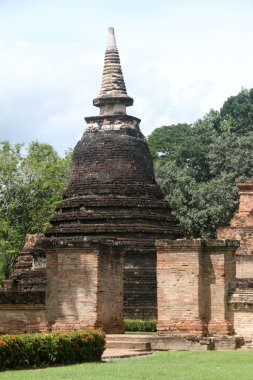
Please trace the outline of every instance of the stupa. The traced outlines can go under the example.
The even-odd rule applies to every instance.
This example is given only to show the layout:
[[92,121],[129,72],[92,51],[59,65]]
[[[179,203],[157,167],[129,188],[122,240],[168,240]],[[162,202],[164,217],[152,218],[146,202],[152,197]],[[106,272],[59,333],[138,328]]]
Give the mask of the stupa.
[[[238,332],[252,340],[253,308],[251,285],[253,279],[246,278],[236,279],[236,252],[239,242],[232,240],[220,240],[182,239],[183,233],[155,180],[152,161],[145,139],[139,128],[140,120],[126,113],[126,107],[133,105],[133,99],[127,95],[113,29],[109,27],[101,92],[93,102],[100,110],[100,116],[86,117],[87,128],[74,150],[72,174],[69,184],[44,236],[28,236],[26,244],[17,260],[15,270],[0,292],[0,333],[11,333],[31,331],[80,329],[85,326],[103,328],[106,332],[119,333],[124,331],[123,317],[147,319],[156,318],[158,335],[162,335],[160,342],[167,336],[167,349],[173,349],[183,342],[183,347],[192,347],[197,342],[201,350],[205,342],[218,348],[236,348]],[[243,229],[236,228],[242,238],[249,237],[247,247],[252,250],[252,240],[248,234],[252,229],[252,206],[248,205],[252,192],[252,184],[244,185],[246,192],[238,220],[246,222]]]
[[[126,107],[133,105],[133,99],[127,94],[114,33],[114,29],[110,27],[108,31],[108,40],[105,54],[102,84],[99,95],[92,103],[101,110],[99,116],[85,117],[87,126],[82,138],[77,144],[73,153],[72,173],[69,185],[64,192],[62,201],[57,207],[45,236],[37,242],[25,263],[23,257],[18,258],[17,268],[8,284],[9,299],[13,299],[16,304],[22,301],[22,294],[29,292],[30,316],[27,320],[26,301],[20,306],[26,322],[20,325],[20,330],[28,330],[32,320],[38,320],[38,329],[49,328],[56,329],[78,328],[85,325],[103,327],[106,331],[123,332],[123,317],[148,319],[157,317],[157,284],[155,239],[175,239],[183,236],[182,231],[155,179],[152,160],[147,144],[139,127],[140,119],[126,114]],[[32,315],[33,297],[37,298],[40,291],[40,300],[37,308],[41,311],[38,317]],[[34,262],[38,264],[43,255],[43,267],[34,269]],[[45,307],[45,318],[40,314]],[[21,291],[17,300],[17,288]],[[37,260],[32,259],[35,251]],[[9,326],[7,321],[4,326]]]
[[100,108],[100,116],[86,117],[87,128],[82,138],[75,147],[73,155],[73,167],[70,183],[63,195],[63,202],[58,206],[55,214],[51,220],[51,226],[47,231],[46,236],[51,239],[71,241],[85,238],[87,240],[96,238],[103,239],[134,240],[156,238],[157,236],[171,238],[182,236],[182,232],[176,219],[171,214],[171,210],[155,180],[152,160],[146,143],[139,127],[140,119],[126,114],[126,107],[133,105],[133,99],[127,94],[122,72],[113,28],[109,28],[101,91],[98,97],[94,99],[93,104]]
[[156,257],[154,243],[156,239],[161,238],[175,239],[183,235],[182,231],[177,220],[171,215],[171,210],[155,180],[152,159],[145,139],[139,128],[140,119],[126,114],[126,107],[133,105],[133,100],[127,93],[121,67],[120,60],[115,38],[114,30],[111,26],[108,30],[108,40],[105,54],[102,84],[99,96],[93,100],[93,104],[100,109],[100,116],[85,117],[87,126],[83,136],[74,149],[72,174],[70,183],[63,195],[63,202],[58,205],[56,212],[51,221],[51,227],[47,230],[46,237],[52,242],[69,242],[92,241],[97,240],[106,242],[111,241],[111,245],[120,244],[124,253],[124,313],[126,317],[137,318],[156,318]]

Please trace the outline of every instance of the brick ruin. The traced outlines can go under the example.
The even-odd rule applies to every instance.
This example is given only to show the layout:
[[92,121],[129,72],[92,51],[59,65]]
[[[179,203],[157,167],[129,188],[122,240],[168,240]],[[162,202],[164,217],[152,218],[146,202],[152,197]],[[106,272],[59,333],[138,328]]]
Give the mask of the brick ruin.
[[225,240],[212,240],[206,241],[199,239],[188,240],[180,239],[172,241],[173,240],[165,240],[157,241],[157,261],[158,293],[158,332],[163,335],[186,336],[231,336],[235,333],[233,325],[233,314],[227,302],[227,297],[233,286],[236,272],[235,251],[239,244],[237,241]]
[[235,239],[239,241],[241,245],[237,248],[236,255],[236,280],[234,290],[230,293],[228,302],[230,307],[234,313],[234,324],[236,332],[247,339],[252,340],[253,336],[253,182],[247,182],[243,183],[237,183],[240,199],[238,211],[232,219],[229,226],[217,228],[217,237],[220,239]]
[[[119,322],[111,315],[118,301],[121,307],[123,293],[124,313],[127,317],[156,318],[156,288],[155,239],[167,236],[174,239],[183,235],[177,221],[171,214],[171,210],[155,180],[152,161],[147,144],[139,128],[140,120],[126,114],[126,107],[133,105],[133,99],[127,95],[113,29],[109,29],[108,42],[105,55],[102,84],[100,94],[92,103],[101,110],[99,116],[85,118],[87,126],[83,136],[74,149],[72,175],[69,185],[63,195],[63,199],[51,221],[51,226],[47,231],[44,243],[49,245],[47,251],[52,260],[65,254],[71,262],[76,254],[76,265],[86,257],[82,251],[87,247],[97,247],[93,258],[104,263],[98,270],[104,271],[108,265],[108,275],[103,272],[103,278],[108,280],[98,292],[103,292],[103,305],[110,321],[97,319],[95,325],[103,325],[108,331],[115,330]],[[122,283],[116,285],[110,271],[114,269],[122,274]],[[73,276],[68,286],[75,290],[80,287],[78,273],[76,285]],[[47,298],[48,304],[55,301],[55,285]],[[69,306],[74,294],[69,291]],[[96,318],[95,316],[81,323],[87,323]],[[63,273],[60,279],[58,275],[58,287],[63,277]],[[119,325],[116,331],[122,331],[123,327]],[[50,274],[48,269],[48,280],[50,285]],[[66,303],[66,291],[63,295]],[[66,270],[70,270],[67,263]],[[120,318],[122,325],[122,314]]]
[[[220,240],[204,241],[199,239],[191,240],[184,239],[183,233],[155,180],[152,159],[143,135],[139,129],[140,119],[126,114],[126,107],[133,105],[133,99],[128,96],[123,77],[113,28],[109,28],[101,90],[99,95],[92,103],[101,110],[99,116],[85,118],[87,126],[83,136],[74,149],[71,180],[63,195],[62,202],[57,206],[45,235],[28,236],[26,244],[17,259],[14,274],[5,282],[0,295],[0,333],[28,331],[63,330],[87,326],[104,328],[106,332],[118,333],[124,331],[123,318],[158,319],[158,334],[178,337],[231,336],[238,332],[245,336],[238,312],[242,304],[249,305],[249,300],[241,290],[250,288],[251,280],[247,278],[236,279],[242,254],[236,254],[239,244],[234,239],[243,235],[224,236],[218,232]],[[249,315],[244,313],[243,320],[251,320],[252,310],[250,305]]]
[[32,331],[43,331],[47,330],[47,325],[45,317],[45,280],[46,254],[41,245],[43,234],[27,235],[25,244],[16,261],[14,272],[10,279],[4,281],[2,291],[0,291],[0,333],[12,333]]
[[[123,315],[132,318],[157,318],[156,253],[155,240],[163,238],[175,239],[184,236],[177,220],[171,214],[171,210],[155,180],[152,160],[145,139],[139,128],[140,119],[126,114],[126,107],[133,105],[133,99],[128,96],[123,77],[113,29],[109,27],[108,40],[105,55],[102,83],[100,94],[92,103],[100,109],[100,116],[85,117],[87,126],[83,136],[74,149],[71,180],[63,195],[63,200],[58,206],[44,237],[35,247],[46,256],[46,267],[41,268],[46,282],[44,289],[46,321],[50,328],[67,328],[81,325],[102,326],[109,331],[123,331]],[[36,283],[33,273],[33,265],[26,272],[31,274],[31,278],[25,277],[22,281],[34,282],[34,287],[30,286],[29,293],[35,297]],[[17,268],[10,280],[9,288],[16,294],[18,283]],[[97,309],[97,302],[104,308],[102,321]],[[120,282],[113,274],[114,270],[122,275]],[[116,317],[112,317],[114,308]]]

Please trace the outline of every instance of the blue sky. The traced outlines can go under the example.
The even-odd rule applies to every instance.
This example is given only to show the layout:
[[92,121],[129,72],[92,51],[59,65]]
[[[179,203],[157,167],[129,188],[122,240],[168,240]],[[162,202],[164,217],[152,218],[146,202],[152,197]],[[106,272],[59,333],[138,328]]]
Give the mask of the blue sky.
[[252,51],[253,31],[253,0],[166,0],[131,0],[125,1],[101,0],[0,0],[0,140],[7,139],[13,143],[20,142],[28,143],[33,140],[50,143],[60,152],[75,145],[85,129],[84,116],[94,116],[99,112],[92,104],[92,99],[98,95],[100,87],[107,30],[108,25],[114,27],[128,94],[135,99],[134,106],[128,109],[128,113],[142,119],[141,128],[145,135],[150,134],[154,128],[167,124],[183,122],[192,122],[201,117],[212,108],[219,109],[228,96],[235,95],[243,88],[253,88],[253,55]]

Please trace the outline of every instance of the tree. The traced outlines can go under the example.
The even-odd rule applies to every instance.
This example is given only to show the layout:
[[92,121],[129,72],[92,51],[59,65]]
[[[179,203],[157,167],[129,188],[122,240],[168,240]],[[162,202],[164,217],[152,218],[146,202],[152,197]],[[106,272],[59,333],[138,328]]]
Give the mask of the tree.
[[14,261],[15,255],[20,248],[20,242],[24,239],[18,222],[15,216],[15,212],[18,202],[18,196],[20,180],[19,170],[22,159],[21,152],[22,145],[18,144],[12,147],[7,141],[0,143],[0,235],[1,265],[4,269],[6,276],[9,275]]
[[230,120],[230,132],[240,135],[253,131],[253,89],[248,90],[244,88],[238,95],[229,97],[224,103],[220,111],[220,115],[222,120]]
[[155,160],[159,160],[174,161],[179,168],[186,168],[190,169],[193,176],[197,181],[204,181],[210,178],[208,158],[208,151],[207,146],[214,142],[217,136],[217,119],[219,119],[219,114],[212,110],[202,119],[200,119],[192,126],[188,124],[180,124],[165,126],[155,129],[151,135],[147,139],[152,155]]
[[58,153],[49,144],[41,144],[37,142],[32,142],[28,148],[27,154],[20,167],[20,173],[23,179],[20,186],[19,196],[20,202],[17,211],[22,225],[25,232],[35,233],[44,231],[49,223],[49,219],[53,212],[56,205],[60,201],[63,190],[69,180],[70,172],[70,162],[71,156],[69,152],[64,158],[59,157]]
[[174,211],[174,215],[178,218],[187,236],[214,237],[217,226],[228,224],[231,219],[238,205],[238,190],[235,183],[239,181],[253,180],[253,152],[252,148],[253,144],[252,118],[253,112],[253,89],[251,90],[243,90],[236,96],[228,98],[219,112],[212,110],[201,119],[197,120],[192,126],[185,124],[166,126],[157,129],[149,136],[147,140],[155,159],[155,171],[156,177]]
[[214,143],[210,146],[208,155],[210,170],[213,177],[218,178],[229,173],[232,182],[239,181],[244,182],[244,181],[253,179],[253,148],[252,150],[253,142],[253,132],[250,132],[245,135],[237,135],[228,131],[228,132],[217,137]]
[[166,157],[172,160],[183,162],[187,157],[188,147],[187,140],[192,137],[192,130],[191,125],[187,124],[179,124],[175,125],[165,126],[155,129],[152,134],[148,138],[148,142],[151,154],[152,154],[153,158]]
[[67,152],[65,157],[61,158],[55,150],[49,144],[41,144],[35,141],[30,144],[26,150],[23,145],[19,144],[12,146],[6,141],[0,143],[0,250],[5,277],[10,275],[15,257],[19,252],[24,242],[26,234],[45,231],[56,204],[60,201],[62,192],[68,181],[70,173],[71,151]]
[[155,171],[157,180],[173,210],[172,214],[177,217],[185,233],[188,237],[197,237],[210,238],[215,236],[215,232],[218,225],[224,225],[229,222],[238,204],[238,189],[234,184],[233,176],[226,175],[204,182],[198,182],[187,168],[179,168],[175,162],[167,161],[155,161]]

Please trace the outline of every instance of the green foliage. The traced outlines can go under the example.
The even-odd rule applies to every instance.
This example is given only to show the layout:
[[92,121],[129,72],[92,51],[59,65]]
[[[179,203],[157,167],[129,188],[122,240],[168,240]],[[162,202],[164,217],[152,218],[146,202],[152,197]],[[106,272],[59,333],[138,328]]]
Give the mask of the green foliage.
[[214,236],[218,225],[224,225],[230,221],[231,217],[235,211],[238,203],[238,188],[235,186],[233,177],[224,174],[223,176],[210,179],[209,181],[198,182],[187,168],[178,168],[174,162],[162,162],[157,161],[155,165],[156,176],[161,187],[166,196],[166,198],[172,207],[173,213],[179,220],[187,236],[209,238]]
[[213,177],[222,177],[229,173],[231,181],[245,181],[253,178],[253,148],[252,150],[253,142],[253,132],[249,132],[245,135],[238,135],[228,132],[219,136],[209,149],[208,156],[210,172]]
[[244,88],[238,95],[229,97],[225,102],[222,107],[220,111],[221,118],[224,120],[229,121],[229,128],[230,132],[235,133],[239,135],[247,133],[253,131],[253,89],[248,90]]
[[127,331],[131,331],[150,332],[155,332],[156,330],[156,324],[157,324],[156,320],[137,320],[125,319],[124,322],[125,330]]
[[61,158],[55,150],[49,144],[41,144],[36,141],[31,143],[26,150],[23,145],[19,144],[12,146],[7,140],[0,142],[0,253],[4,274],[7,279],[10,276],[15,258],[22,246],[27,233],[43,232],[49,223],[49,218],[58,202],[60,201],[62,192],[68,181],[70,173],[71,152],[66,153],[65,157]]
[[214,237],[218,226],[225,225],[230,221],[238,206],[238,189],[234,183],[253,179],[253,152],[252,148],[253,142],[253,89],[251,90],[242,90],[237,96],[231,97],[225,102],[220,112],[212,110],[206,115],[191,126],[183,124],[162,127],[155,130],[148,138],[148,142],[155,161],[155,170],[157,181],[163,190],[172,208],[174,214],[179,220],[187,236],[192,237],[200,236],[204,238]]
[[155,157],[159,157],[163,156],[168,157],[172,160],[182,162],[188,158],[184,156],[184,152],[188,154],[187,144],[187,140],[192,137],[192,130],[191,125],[187,124],[178,124],[176,125],[164,126],[160,128],[155,129],[148,139],[149,146],[151,154]]
[[0,336],[0,369],[13,368],[35,367],[46,366],[53,364],[71,364],[76,363],[96,361],[100,360],[105,347],[105,334],[99,330],[88,331],[90,330],[83,330],[81,331],[72,331],[61,333],[36,333],[32,334],[4,335]]

